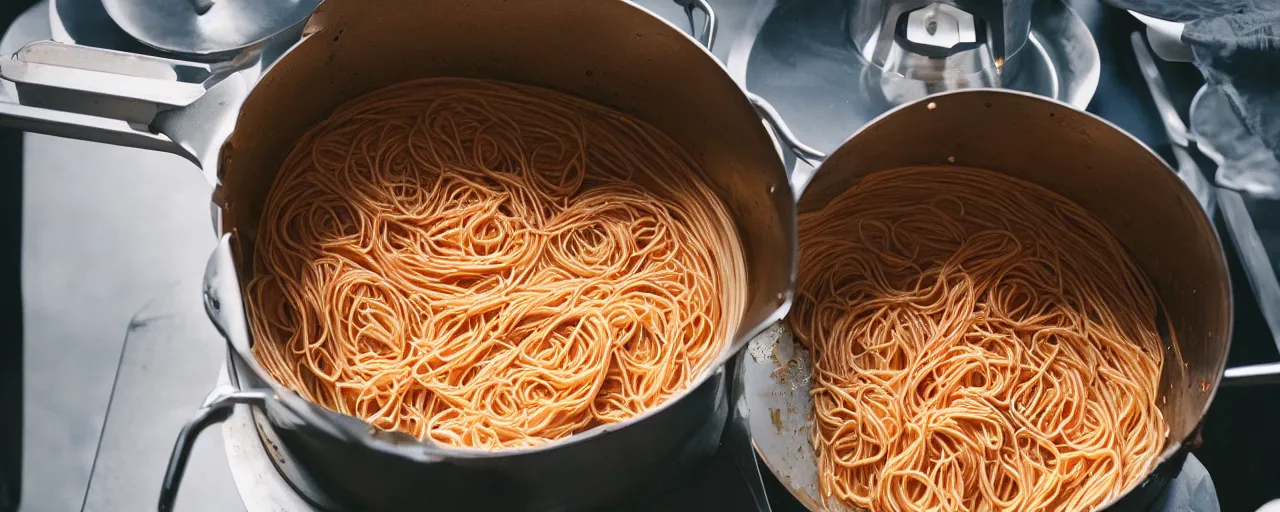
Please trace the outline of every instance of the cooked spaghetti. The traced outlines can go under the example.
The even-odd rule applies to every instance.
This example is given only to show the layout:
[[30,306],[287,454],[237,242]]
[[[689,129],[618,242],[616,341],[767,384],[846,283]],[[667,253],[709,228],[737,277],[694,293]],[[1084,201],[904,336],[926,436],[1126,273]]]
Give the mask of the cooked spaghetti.
[[1125,491],[1148,474],[1161,450],[1168,430],[1156,402],[1163,360],[1162,342],[1156,325],[1158,302],[1143,272],[1102,224],[1075,203],[1038,186],[993,172],[955,167],[914,167],[873,173],[817,211],[800,218],[800,276],[790,326],[813,353],[814,441],[822,495],[875,511],[1092,510]]
[[536,87],[469,79],[426,79],[389,86],[346,103],[304,135],[288,155],[267,197],[256,237],[252,277],[246,292],[257,361],[277,380],[309,400],[376,425],[453,446],[490,449],[538,445],[599,425],[623,421],[653,408],[686,389],[726,347],[745,306],[745,265],[733,221],[691,157],[651,125],[583,100]]

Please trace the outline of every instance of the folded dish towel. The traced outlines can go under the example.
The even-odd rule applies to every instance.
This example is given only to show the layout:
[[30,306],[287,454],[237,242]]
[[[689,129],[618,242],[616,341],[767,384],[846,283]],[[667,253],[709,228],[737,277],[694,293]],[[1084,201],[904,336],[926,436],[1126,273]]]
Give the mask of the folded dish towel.
[[1205,468],[1194,456],[1189,454],[1186,459],[1181,471],[1167,486],[1163,494],[1151,509],[1152,511],[1167,512],[1219,512],[1220,508],[1215,488],[1209,473]]
[[[1191,47],[1195,64],[1205,76],[1207,83],[1226,97],[1249,131],[1254,135],[1280,160],[1280,0],[1106,0],[1115,6],[1158,18],[1187,23],[1181,40]],[[1218,148],[1223,154],[1233,152],[1227,148]]]

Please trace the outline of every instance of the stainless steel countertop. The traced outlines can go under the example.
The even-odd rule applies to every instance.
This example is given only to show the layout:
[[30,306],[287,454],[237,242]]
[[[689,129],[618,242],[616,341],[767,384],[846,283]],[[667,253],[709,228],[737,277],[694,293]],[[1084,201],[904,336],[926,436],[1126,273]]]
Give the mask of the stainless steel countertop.
[[[208,185],[192,165],[174,156],[31,134],[24,137],[22,259],[24,346],[24,444],[22,510],[60,512],[81,509],[108,407],[125,331],[133,315],[150,299],[186,276],[199,275],[214,241],[208,218]],[[2,52],[12,53],[11,44],[49,37],[47,3],[32,7],[10,31]],[[171,444],[174,433],[154,434],[159,443]]]

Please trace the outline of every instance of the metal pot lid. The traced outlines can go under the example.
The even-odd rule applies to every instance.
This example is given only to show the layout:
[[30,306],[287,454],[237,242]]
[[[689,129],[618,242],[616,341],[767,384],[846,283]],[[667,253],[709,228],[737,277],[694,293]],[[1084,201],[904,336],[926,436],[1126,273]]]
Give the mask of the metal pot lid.
[[160,50],[190,56],[214,56],[230,54],[265,40],[303,21],[322,0],[102,0],[103,6],[114,22],[127,33],[142,43]]

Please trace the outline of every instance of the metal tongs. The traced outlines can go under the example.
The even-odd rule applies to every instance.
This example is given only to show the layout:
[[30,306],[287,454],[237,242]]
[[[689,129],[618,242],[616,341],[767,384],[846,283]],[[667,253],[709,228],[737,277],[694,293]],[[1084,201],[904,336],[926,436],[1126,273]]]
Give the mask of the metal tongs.
[[[1276,278],[1267,254],[1240,193],[1213,185],[1206,179],[1190,153],[1192,145],[1196,140],[1195,134],[1189,131],[1171,101],[1153,57],[1140,32],[1133,32],[1130,38],[1138,63],[1163,122],[1175,158],[1178,176],[1187,184],[1202,207],[1212,217],[1216,209],[1220,209],[1230,235],[1235,243],[1255,294],[1263,294],[1258,297],[1263,309],[1263,315],[1273,335],[1280,333],[1280,316],[1264,305],[1280,303],[1280,297],[1269,296],[1276,292],[1265,283],[1274,283]],[[1240,386],[1280,384],[1280,363],[1267,363],[1228,368],[1224,372],[1221,386]]]
[[1141,71],[1161,118],[1170,142],[1175,162],[1171,162],[1175,166],[1178,176],[1190,189],[1202,207],[1212,216],[1216,202],[1214,195],[1214,188],[1204,176],[1190,152],[1192,138],[1180,115],[1173,105],[1156,64],[1140,32],[1133,32],[1130,39]]

